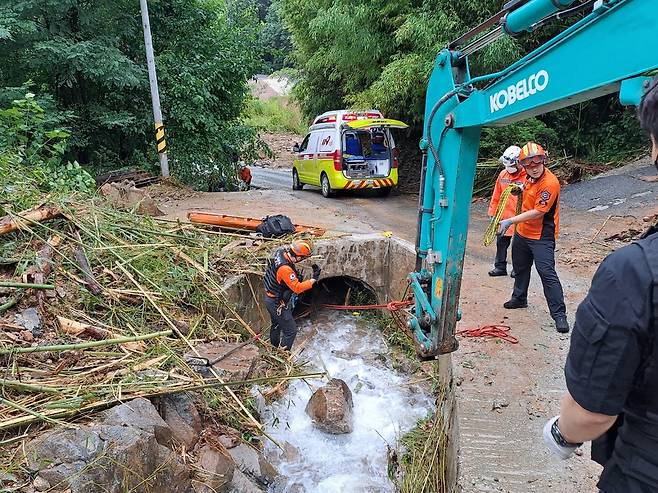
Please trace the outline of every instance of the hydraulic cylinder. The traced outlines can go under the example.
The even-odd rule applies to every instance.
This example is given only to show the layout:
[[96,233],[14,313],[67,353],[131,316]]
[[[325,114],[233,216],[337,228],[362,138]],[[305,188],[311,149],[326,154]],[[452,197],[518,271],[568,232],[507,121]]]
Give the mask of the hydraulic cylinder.
[[566,8],[575,2],[575,0],[533,0],[506,15],[502,22],[503,27],[506,32],[513,36],[530,30],[533,25],[542,19],[558,11]]

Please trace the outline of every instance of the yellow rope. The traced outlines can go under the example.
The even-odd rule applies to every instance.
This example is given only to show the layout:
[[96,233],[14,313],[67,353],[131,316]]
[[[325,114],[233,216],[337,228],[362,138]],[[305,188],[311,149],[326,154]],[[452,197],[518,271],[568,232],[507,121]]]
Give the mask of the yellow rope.
[[[510,195],[514,190],[521,190],[521,188],[515,184],[512,183],[501,193],[498,206],[492,220],[485,231],[483,245],[488,247],[495,240],[502,217],[504,211]],[[522,202],[521,196],[519,195],[516,206],[516,215],[520,214],[521,210]]]

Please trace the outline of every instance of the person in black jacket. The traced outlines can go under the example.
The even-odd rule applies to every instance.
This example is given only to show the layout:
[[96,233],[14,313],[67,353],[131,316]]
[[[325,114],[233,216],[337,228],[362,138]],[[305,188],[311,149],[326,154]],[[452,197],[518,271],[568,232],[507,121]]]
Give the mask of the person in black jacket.
[[[593,278],[590,290],[578,309],[565,368],[566,383],[568,391],[562,400],[560,414],[547,422],[544,428],[544,439],[553,453],[566,460],[583,441],[592,441],[592,458],[605,467],[597,485],[603,493],[645,493],[658,491],[658,343],[658,228],[654,227],[639,240],[610,254],[601,264]],[[658,169],[658,76],[651,81],[639,107],[638,114],[643,129],[649,133],[652,143],[652,160]]]

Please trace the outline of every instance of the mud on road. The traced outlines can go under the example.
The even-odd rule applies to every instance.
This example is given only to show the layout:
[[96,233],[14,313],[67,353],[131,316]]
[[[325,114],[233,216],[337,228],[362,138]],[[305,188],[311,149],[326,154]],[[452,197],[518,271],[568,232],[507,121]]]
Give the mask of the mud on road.
[[[544,422],[558,412],[560,398],[565,389],[563,367],[569,345],[569,336],[556,333],[549,315],[538,276],[534,271],[529,292],[529,309],[507,311],[501,307],[511,293],[513,280],[508,277],[490,278],[487,273],[491,266],[495,250],[481,246],[486,225],[486,202],[472,204],[468,241],[461,292],[462,319],[457,330],[488,324],[506,324],[520,341],[516,345],[488,340],[462,339],[460,348],[453,356],[454,377],[457,387],[460,427],[460,484],[465,492],[584,492],[593,491],[601,468],[590,460],[588,445],[581,454],[563,462],[549,455],[542,442],[541,431]],[[596,180],[566,187],[562,195],[561,233],[557,243],[557,269],[564,288],[569,320],[573,324],[575,310],[586,294],[597,265],[607,253],[626,243],[648,224],[648,220],[657,212],[656,201],[657,188],[647,187],[655,184],[627,176],[646,173],[647,163],[606,180],[604,188],[615,191],[623,201],[606,200],[606,209],[582,206],[586,192],[596,198]],[[201,193],[189,198],[169,200],[159,205],[170,217],[184,219],[188,210],[195,209],[255,217],[280,213],[289,215],[295,222],[315,225],[345,233],[390,232],[413,243],[416,235],[417,196],[393,196],[383,199],[362,195],[340,195],[333,199],[324,199],[316,188],[294,192],[280,186],[281,190],[256,190],[240,193]],[[623,180],[623,187],[618,187],[614,180]]]

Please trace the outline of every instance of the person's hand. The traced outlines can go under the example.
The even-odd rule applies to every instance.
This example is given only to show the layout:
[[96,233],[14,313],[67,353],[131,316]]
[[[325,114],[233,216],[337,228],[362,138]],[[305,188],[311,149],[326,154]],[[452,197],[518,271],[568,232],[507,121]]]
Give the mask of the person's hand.
[[521,195],[523,191],[523,185],[521,184],[514,184],[512,190],[511,189],[511,194],[517,196]]
[[312,279],[316,280],[317,281],[319,279],[321,271],[321,269],[317,264],[313,264],[312,267],[313,272],[312,275]]
[[566,441],[562,436],[558,427],[558,422],[559,416],[555,416],[546,423],[543,429],[543,438],[550,451],[555,455],[561,459],[564,460],[568,459],[581,444],[573,444]]
[[509,219],[503,219],[499,224],[498,235],[504,235],[507,230],[513,225],[511,218]]

